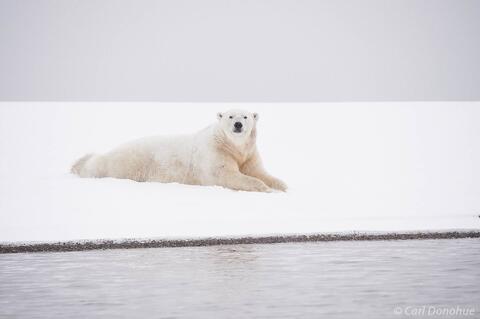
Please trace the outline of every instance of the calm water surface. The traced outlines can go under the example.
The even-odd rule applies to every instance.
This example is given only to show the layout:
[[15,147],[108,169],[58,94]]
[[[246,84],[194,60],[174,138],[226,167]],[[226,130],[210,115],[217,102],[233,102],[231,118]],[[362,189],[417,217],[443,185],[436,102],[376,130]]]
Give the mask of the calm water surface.
[[166,248],[53,253],[10,254],[0,255],[0,318],[86,318],[90,317],[113,318],[213,318],[370,318],[433,317],[421,314],[421,307],[452,308],[474,308],[474,314],[457,314],[454,318],[480,318],[480,239],[462,239],[458,240],[433,240],[305,243],[285,244],[223,246],[188,248]]

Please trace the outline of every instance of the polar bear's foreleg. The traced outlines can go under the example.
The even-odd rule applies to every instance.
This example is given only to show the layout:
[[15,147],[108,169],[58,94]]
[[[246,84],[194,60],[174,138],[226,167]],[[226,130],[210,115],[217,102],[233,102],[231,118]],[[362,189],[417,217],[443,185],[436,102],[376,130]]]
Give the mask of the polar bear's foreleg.
[[265,192],[271,192],[270,188],[261,180],[257,178],[250,176],[245,175],[238,171],[232,171],[226,171],[222,172],[218,181],[217,185],[225,187],[236,190],[248,191]]
[[241,172],[246,175],[259,179],[265,183],[268,186],[274,189],[282,191],[287,191],[287,185],[281,180],[268,174],[263,167],[259,156],[256,153],[255,156],[245,163],[241,168]]

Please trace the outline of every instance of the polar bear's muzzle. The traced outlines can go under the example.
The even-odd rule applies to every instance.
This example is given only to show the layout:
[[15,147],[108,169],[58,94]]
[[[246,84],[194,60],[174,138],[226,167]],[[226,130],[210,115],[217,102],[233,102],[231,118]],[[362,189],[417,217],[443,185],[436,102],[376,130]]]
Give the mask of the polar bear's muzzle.
[[242,132],[243,124],[240,122],[236,122],[235,121],[234,126],[233,132],[237,133],[241,133]]

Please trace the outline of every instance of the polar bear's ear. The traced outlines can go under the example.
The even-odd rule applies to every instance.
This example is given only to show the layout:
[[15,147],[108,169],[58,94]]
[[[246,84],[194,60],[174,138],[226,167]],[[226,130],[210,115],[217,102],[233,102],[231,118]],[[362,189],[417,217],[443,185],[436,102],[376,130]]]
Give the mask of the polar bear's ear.
[[220,120],[222,119],[223,115],[221,112],[218,112],[217,115],[217,119]]
[[253,113],[253,117],[255,121],[258,121],[259,117],[258,113]]

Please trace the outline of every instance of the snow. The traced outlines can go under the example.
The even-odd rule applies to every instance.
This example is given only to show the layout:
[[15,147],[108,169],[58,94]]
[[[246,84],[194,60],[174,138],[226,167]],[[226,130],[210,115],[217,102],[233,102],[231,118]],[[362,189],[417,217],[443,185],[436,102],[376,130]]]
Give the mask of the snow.
[[[168,238],[363,231],[406,231],[468,229],[480,229],[480,102],[336,103],[283,104],[185,103],[118,103],[38,102],[18,103],[2,102],[0,106],[0,242],[49,241],[159,237]],[[102,152],[129,140],[149,135],[190,133],[202,129],[216,120],[216,113],[231,108],[242,108],[260,113],[258,146],[266,167],[272,174],[286,181],[289,186],[288,193],[259,193],[237,192],[217,187],[192,186],[177,184],[139,183],[127,180],[103,179],[81,179],[69,173],[70,164],[87,152]]]

